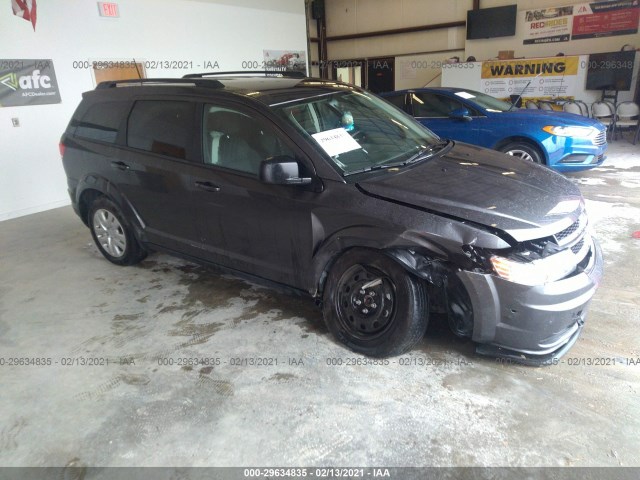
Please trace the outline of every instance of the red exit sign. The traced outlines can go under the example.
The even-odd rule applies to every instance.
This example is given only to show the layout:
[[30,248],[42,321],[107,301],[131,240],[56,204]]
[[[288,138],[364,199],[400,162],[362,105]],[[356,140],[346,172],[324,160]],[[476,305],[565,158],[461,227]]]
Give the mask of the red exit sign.
[[98,2],[98,5],[100,16],[107,17],[119,17],[118,4],[109,2]]

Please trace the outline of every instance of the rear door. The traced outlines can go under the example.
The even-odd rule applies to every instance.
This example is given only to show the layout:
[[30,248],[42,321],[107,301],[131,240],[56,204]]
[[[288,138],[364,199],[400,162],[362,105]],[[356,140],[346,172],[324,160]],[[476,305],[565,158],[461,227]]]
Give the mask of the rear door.
[[191,205],[192,173],[200,153],[195,126],[197,122],[196,102],[184,100],[170,100],[147,98],[135,101],[127,122],[126,143],[110,166],[119,176],[118,187],[135,210],[143,225],[148,241],[166,248],[189,254],[198,252],[193,243],[197,241],[196,219]]

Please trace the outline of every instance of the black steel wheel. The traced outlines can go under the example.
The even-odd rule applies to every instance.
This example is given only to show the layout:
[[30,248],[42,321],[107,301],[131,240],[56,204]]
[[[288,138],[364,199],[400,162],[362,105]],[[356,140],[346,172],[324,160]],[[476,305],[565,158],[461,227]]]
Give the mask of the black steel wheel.
[[116,265],[134,265],[146,257],[147,253],[140,245],[134,235],[132,228],[118,207],[107,197],[102,196],[95,199],[89,211],[88,221],[92,236],[97,247],[105,258]]
[[355,249],[349,251],[339,258],[332,268],[327,281],[324,296],[324,317],[328,328],[337,339],[353,350],[374,357],[384,357],[398,355],[405,352],[415,345],[423,336],[428,322],[428,310],[426,292],[421,281],[413,277],[391,258],[375,250],[363,249]]

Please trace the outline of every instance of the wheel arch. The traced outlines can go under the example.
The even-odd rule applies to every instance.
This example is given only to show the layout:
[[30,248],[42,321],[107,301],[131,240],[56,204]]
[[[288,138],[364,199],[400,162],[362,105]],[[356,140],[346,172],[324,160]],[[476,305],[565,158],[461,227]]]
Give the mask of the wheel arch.
[[99,197],[104,196],[108,198],[115,203],[125,216],[133,228],[135,234],[138,239],[142,239],[145,225],[136,211],[127,199],[115,186],[115,185],[104,178],[93,175],[89,175],[80,180],[76,192],[76,200],[78,207],[78,212],[81,219],[85,225],[89,226],[89,221],[88,216],[91,204]]
[[514,135],[502,139],[494,145],[493,149],[500,151],[506,146],[511,143],[525,143],[533,147],[537,150],[541,157],[545,165],[548,165],[549,160],[548,155],[546,150],[539,141],[534,138],[523,135]]
[[78,207],[79,215],[81,219],[86,226],[89,226],[89,212],[91,204],[98,198],[105,195],[103,192],[94,188],[85,188],[80,194],[78,198]]
[[444,313],[453,332],[459,337],[470,337],[474,324],[474,311],[468,293],[457,277],[457,267],[453,260],[439,247],[420,245],[386,246],[374,245],[370,242],[362,242],[358,244],[350,245],[341,250],[333,251],[321,271],[316,284],[317,288],[314,294],[317,303],[321,305],[323,301],[326,282],[332,267],[338,259],[348,252],[357,249],[364,249],[384,255],[394,261],[410,275],[424,282],[430,311]]
[[356,249],[363,249],[382,254],[392,259],[410,274],[428,281],[436,281],[429,273],[425,274],[428,268],[423,272],[419,269],[426,266],[426,262],[433,261],[442,262],[447,260],[449,256],[445,249],[438,245],[426,242],[405,241],[401,244],[397,243],[398,237],[381,230],[379,238],[375,238],[369,231],[367,236],[357,236],[337,235],[325,243],[314,255],[313,286],[310,292],[315,298],[322,298],[326,280],[331,269],[337,260],[347,252]]

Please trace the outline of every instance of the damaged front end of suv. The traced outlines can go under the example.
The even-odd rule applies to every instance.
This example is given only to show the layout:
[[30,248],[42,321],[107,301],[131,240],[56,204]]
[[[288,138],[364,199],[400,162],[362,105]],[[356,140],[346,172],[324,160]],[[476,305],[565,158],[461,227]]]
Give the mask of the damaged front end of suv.
[[589,303],[600,281],[603,271],[603,259],[599,244],[591,235],[586,212],[581,201],[576,211],[572,215],[544,228],[545,236],[528,239],[522,235],[491,229],[499,241],[509,245],[504,248],[491,248],[473,243],[462,244],[460,248],[462,255],[445,258],[410,249],[393,249],[388,252],[429,285],[432,312],[445,313],[452,330],[456,335],[469,338],[477,343],[476,353],[530,365],[544,365],[553,363],[570,349],[582,331]]

